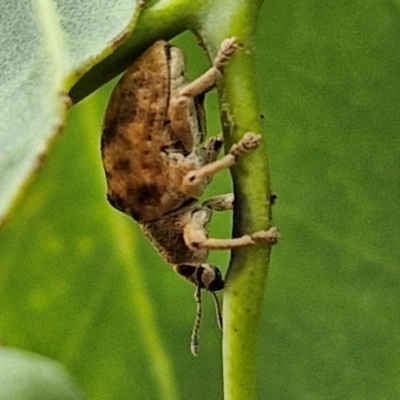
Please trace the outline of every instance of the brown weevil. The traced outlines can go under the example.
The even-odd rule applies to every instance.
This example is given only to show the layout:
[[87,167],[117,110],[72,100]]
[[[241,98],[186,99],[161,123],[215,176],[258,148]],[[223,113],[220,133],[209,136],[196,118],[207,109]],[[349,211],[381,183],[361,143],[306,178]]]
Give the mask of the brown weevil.
[[235,37],[223,41],[211,68],[192,82],[187,82],[184,55],[180,49],[160,40],[143,53],[122,77],[113,92],[106,111],[102,140],[102,156],[108,187],[107,197],[112,206],[129,215],[138,222],[147,236],[167,262],[171,264],[176,272],[196,286],[195,297],[197,304],[197,313],[192,335],[191,348],[193,354],[197,355],[199,344],[198,338],[201,313],[201,288],[210,291],[215,301],[219,325],[222,327],[221,309],[215,292],[225,287],[222,275],[218,268],[206,262],[209,249],[229,249],[249,246],[259,243],[275,244],[280,234],[275,228],[235,238],[222,239],[208,238],[207,227],[213,212],[233,209],[233,194],[227,194],[215,197],[203,202],[197,200],[215,173],[234,164],[241,155],[258,148],[262,136],[247,132],[238,143],[234,144],[226,155],[217,160],[218,154],[223,144],[222,134],[212,137],[204,142],[206,133],[205,116],[203,102],[205,93],[216,85],[227,62],[234,54],[238,46]]

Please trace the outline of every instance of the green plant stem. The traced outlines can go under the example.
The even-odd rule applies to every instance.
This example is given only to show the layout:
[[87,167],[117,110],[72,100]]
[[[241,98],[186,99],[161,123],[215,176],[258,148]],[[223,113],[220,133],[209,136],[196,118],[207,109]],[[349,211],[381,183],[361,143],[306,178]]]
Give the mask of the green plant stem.
[[[224,390],[225,400],[252,400],[256,398],[257,356],[259,325],[271,247],[259,245],[250,248],[233,251],[231,262],[227,275],[224,293],[224,331],[223,348]],[[255,66],[255,27],[261,1],[241,1],[228,0],[217,2],[205,23],[201,26],[200,34],[213,57],[222,39],[235,36],[242,45],[226,69],[220,91],[222,117],[227,149],[248,131],[261,133],[262,129]],[[266,139],[264,134],[261,148],[243,158],[232,170],[234,184],[235,202],[233,235],[237,236],[269,228],[271,224],[270,190],[267,154]],[[221,26],[221,15],[225,16]],[[231,15],[225,14],[228,9]]]

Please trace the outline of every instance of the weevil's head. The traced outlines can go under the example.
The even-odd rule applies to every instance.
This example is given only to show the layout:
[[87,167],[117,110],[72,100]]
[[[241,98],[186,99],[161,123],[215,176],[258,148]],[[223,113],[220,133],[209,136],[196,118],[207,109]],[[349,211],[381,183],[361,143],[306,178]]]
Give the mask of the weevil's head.
[[193,264],[180,264],[175,266],[176,272],[200,288],[213,292],[221,290],[224,288],[224,283],[221,272],[216,266],[211,265],[207,263],[203,263],[199,265]]
[[201,288],[210,291],[214,301],[218,325],[222,330],[222,311],[220,303],[215,291],[222,290],[224,287],[224,282],[220,270],[216,267],[207,263],[203,263],[201,264],[183,264],[175,265],[174,268],[176,272],[191,282],[196,286],[195,295],[194,295],[197,306],[195,322],[192,332],[190,349],[193,355],[197,355],[199,348],[199,334],[202,311]]

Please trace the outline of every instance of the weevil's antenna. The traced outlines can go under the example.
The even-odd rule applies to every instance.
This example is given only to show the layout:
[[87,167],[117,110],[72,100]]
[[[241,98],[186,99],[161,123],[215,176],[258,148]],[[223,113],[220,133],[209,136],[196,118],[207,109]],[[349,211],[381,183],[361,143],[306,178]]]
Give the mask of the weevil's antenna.
[[217,323],[219,327],[222,331],[223,328],[223,325],[222,310],[218,297],[215,292],[211,292],[214,302],[217,320]]
[[200,326],[202,314],[201,291],[200,287],[198,285],[194,294],[194,298],[196,302],[197,307],[196,311],[196,315],[194,324],[191,337],[191,342],[190,346],[192,354],[195,356],[199,355],[198,354],[199,346],[199,340]]

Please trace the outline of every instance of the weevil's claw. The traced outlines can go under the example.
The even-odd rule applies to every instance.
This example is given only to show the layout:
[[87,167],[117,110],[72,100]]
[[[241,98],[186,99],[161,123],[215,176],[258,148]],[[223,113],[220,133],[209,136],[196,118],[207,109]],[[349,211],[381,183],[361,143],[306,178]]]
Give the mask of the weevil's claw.
[[276,227],[272,227],[267,231],[262,231],[256,232],[250,236],[257,243],[267,243],[272,245],[277,243],[280,237],[280,233]]
[[236,159],[243,154],[251,151],[255,149],[260,146],[261,140],[261,136],[260,134],[256,134],[252,132],[247,132],[241,139],[238,143],[234,144],[229,151],[229,154],[232,154],[235,158]]

